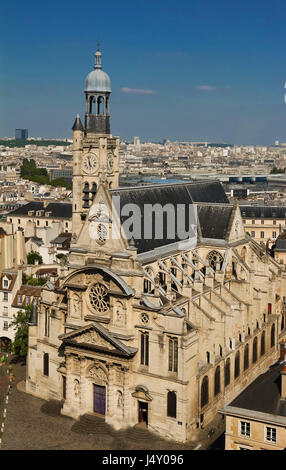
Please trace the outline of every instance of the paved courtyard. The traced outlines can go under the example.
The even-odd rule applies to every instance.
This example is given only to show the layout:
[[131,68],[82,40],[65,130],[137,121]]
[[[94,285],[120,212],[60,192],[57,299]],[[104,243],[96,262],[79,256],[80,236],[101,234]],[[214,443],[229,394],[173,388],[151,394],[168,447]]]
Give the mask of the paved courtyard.
[[[25,379],[25,364],[17,363],[12,366],[16,378],[9,396],[9,402],[7,406],[7,413],[2,441],[2,450],[130,450],[190,450],[199,444],[179,444],[162,439],[145,429],[138,427],[132,428],[122,431],[115,431],[100,418],[92,415],[83,415],[79,421],[60,415],[61,402],[52,401],[47,402],[27,394],[17,388],[16,383],[20,384]],[[0,396],[1,398],[1,383],[4,394],[7,389],[8,381],[4,371],[7,367],[2,366],[0,373]]]

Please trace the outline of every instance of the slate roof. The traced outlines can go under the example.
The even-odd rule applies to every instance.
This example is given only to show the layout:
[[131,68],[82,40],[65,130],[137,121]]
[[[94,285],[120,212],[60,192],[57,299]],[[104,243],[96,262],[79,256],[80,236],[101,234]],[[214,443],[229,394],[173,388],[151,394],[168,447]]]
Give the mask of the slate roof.
[[226,236],[230,221],[231,215],[233,210],[233,206],[229,205],[202,205],[198,207],[198,217],[201,234],[203,238],[217,239],[224,240]]
[[286,207],[280,206],[245,206],[241,205],[240,208],[242,217],[244,218],[253,219],[257,218],[258,220],[259,218],[266,219],[286,219]]
[[65,219],[71,219],[72,215],[72,203],[62,203],[52,202],[48,203],[46,207],[44,207],[44,202],[40,201],[32,201],[26,204],[11,212],[7,215],[14,216],[29,216],[29,211],[35,211],[34,216],[36,216],[36,211],[44,210],[43,217],[47,217],[46,213],[50,213],[48,217],[50,218]]
[[279,237],[276,241],[276,242],[274,246],[274,253],[275,251],[280,252],[286,252],[286,239],[280,239]]
[[[167,231],[167,215],[164,213],[163,222],[163,236],[161,239],[155,238],[155,215],[153,215],[153,229],[152,238],[148,239],[144,238],[144,207],[149,204],[153,206],[157,203],[164,207],[167,204],[172,204],[175,209],[175,227],[177,230],[177,214],[176,209],[178,204],[185,205],[185,228],[188,232],[189,226],[189,204],[200,203],[214,203],[228,205],[229,201],[219,181],[200,181],[196,182],[187,182],[172,184],[157,184],[142,186],[121,188],[110,190],[111,196],[120,196],[120,209],[127,204],[134,204],[140,209],[141,217],[141,237],[133,240],[139,254],[156,248],[180,241],[181,239],[176,230],[174,235]],[[121,215],[121,223],[123,223],[131,217],[132,213],[125,216]],[[229,205],[229,210],[231,214],[232,206]],[[213,239],[218,234],[214,231]],[[202,225],[205,225],[205,217]]]
[[286,401],[281,399],[281,375],[280,373],[283,368],[284,364],[276,363],[265,373],[261,375],[253,382],[236,398],[228,406],[234,407],[281,416],[286,417]]

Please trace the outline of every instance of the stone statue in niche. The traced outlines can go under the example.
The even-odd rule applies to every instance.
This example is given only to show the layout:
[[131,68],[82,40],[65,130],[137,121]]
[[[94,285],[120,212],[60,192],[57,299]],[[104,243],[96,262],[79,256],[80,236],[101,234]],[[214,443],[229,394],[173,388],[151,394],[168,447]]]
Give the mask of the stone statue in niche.
[[75,397],[78,397],[80,392],[80,385],[78,380],[76,378],[74,381],[74,393]]
[[125,310],[122,304],[117,304],[115,307],[115,324],[118,326],[125,326],[126,317]]
[[71,316],[78,317],[80,317],[81,313],[81,301],[79,296],[77,295],[75,295],[72,300],[72,305]]
[[122,408],[123,404],[123,399],[122,392],[118,390],[117,393],[117,406],[118,408]]

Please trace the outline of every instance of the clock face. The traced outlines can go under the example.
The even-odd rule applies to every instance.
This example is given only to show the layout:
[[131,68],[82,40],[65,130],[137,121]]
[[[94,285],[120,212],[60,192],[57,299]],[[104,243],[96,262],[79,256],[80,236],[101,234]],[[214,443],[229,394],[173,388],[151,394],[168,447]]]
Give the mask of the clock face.
[[98,160],[97,156],[93,153],[89,153],[84,157],[83,164],[83,168],[85,172],[89,173],[93,173],[95,172],[97,168]]
[[109,172],[112,172],[113,170],[114,162],[113,158],[113,154],[111,153],[109,153],[107,157],[107,168]]

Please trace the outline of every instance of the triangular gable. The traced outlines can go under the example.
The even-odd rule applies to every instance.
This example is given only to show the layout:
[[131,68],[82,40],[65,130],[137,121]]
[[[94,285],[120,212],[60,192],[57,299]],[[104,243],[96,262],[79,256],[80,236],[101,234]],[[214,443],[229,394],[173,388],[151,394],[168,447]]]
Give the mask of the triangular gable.
[[116,355],[132,356],[136,353],[137,349],[124,345],[121,341],[114,337],[112,333],[102,326],[95,322],[91,324],[84,327],[68,333],[59,336],[59,339],[63,341],[64,344],[71,345],[75,347],[95,349],[101,351],[109,352]]
[[241,214],[240,208],[238,204],[235,204],[233,208],[231,217],[229,222],[227,238],[229,242],[233,242],[245,239],[245,231]]
[[76,243],[73,247],[79,247],[87,249],[89,251],[94,251],[99,249],[107,252],[120,251],[126,250],[129,246],[129,244],[122,230],[119,215],[117,212],[117,208],[112,203],[112,199],[108,189],[105,184],[100,184],[97,192],[88,214],[80,232]]

